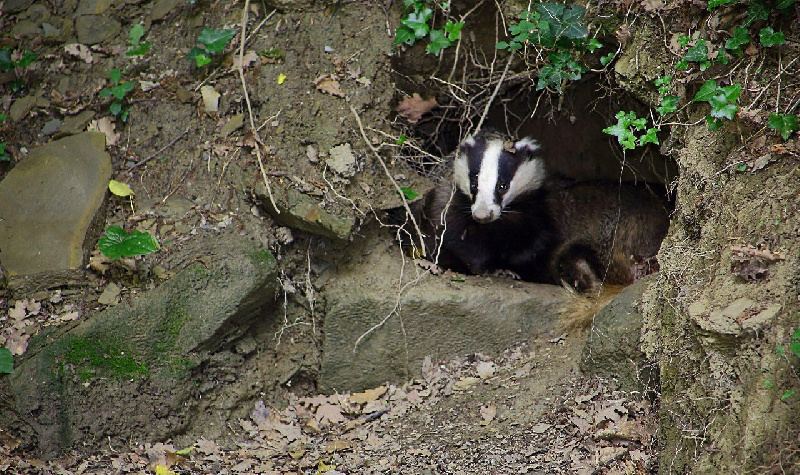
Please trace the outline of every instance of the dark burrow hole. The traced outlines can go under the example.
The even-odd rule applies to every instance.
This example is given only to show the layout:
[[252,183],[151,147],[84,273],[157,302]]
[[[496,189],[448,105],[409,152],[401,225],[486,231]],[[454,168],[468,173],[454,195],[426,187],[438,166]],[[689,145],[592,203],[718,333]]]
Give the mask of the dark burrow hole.
[[[506,74],[502,75],[509,57],[507,51],[497,52],[496,41],[507,39],[502,34],[504,24],[494,4],[469,1],[459,6],[453,5],[453,16],[457,18],[477,5],[476,9],[467,18],[459,48],[444,49],[440,58],[427,53],[421,41],[394,57],[393,67],[397,89],[396,105],[402,110],[402,103],[410,98],[425,101],[436,100],[436,106],[415,121],[399,111],[396,121],[408,125],[405,134],[410,143],[403,146],[401,156],[415,170],[435,180],[452,173],[451,164],[461,142],[481,124],[480,131],[495,131],[514,141],[531,136],[541,147],[537,154],[544,160],[548,174],[582,182],[608,182],[631,183],[645,188],[671,209],[674,202],[673,187],[679,169],[673,160],[661,154],[657,146],[650,144],[624,152],[616,137],[602,131],[617,122],[615,115],[621,111],[634,111],[638,117],[650,117],[650,108],[615,83],[613,69],[584,73],[581,79],[564,83],[563,93],[536,89],[537,70],[525,63],[520,54],[515,55]],[[599,55],[613,49],[609,46],[595,56],[587,55],[581,60],[592,68],[600,69]],[[661,143],[669,139],[669,129],[663,128],[658,136]],[[606,45],[613,45],[614,38],[600,38]]]

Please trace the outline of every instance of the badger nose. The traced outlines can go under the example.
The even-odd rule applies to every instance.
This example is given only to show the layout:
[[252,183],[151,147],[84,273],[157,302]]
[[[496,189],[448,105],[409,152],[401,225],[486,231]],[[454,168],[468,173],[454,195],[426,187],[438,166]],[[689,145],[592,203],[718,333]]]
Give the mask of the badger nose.
[[495,220],[494,214],[492,210],[482,210],[473,212],[473,219],[477,222],[483,224],[488,223]]

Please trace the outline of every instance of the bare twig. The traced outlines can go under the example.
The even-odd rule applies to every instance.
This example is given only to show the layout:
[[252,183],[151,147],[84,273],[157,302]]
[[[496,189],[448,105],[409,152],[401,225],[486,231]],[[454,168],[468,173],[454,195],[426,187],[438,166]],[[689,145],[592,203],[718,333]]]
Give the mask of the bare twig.
[[169,143],[163,147],[146,158],[130,166],[128,169],[129,172],[134,169],[140,166],[145,164],[151,160],[158,156],[162,153],[167,149],[175,144],[189,132],[191,128],[188,128],[180,134]]
[[479,132],[492,104],[498,93],[500,88],[504,81],[514,57],[514,55],[510,54],[504,70],[499,81],[498,81],[492,94],[485,106],[484,111],[473,133],[473,134],[477,134]]
[[385,162],[376,149],[371,143],[365,132],[362,122],[358,113],[352,105],[349,105],[350,109],[355,118],[363,138],[366,144],[374,154],[383,168],[386,175],[397,191],[401,198],[405,209],[411,219],[418,236],[420,243],[420,248],[425,255],[425,252],[424,236],[416,221],[403,192],[390,172]]
[[[245,34],[250,0],[245,0],[242,16],[241,37],[239,56],[239,63],[236,68],[239,74],[244,96],[247,106],[250,126],[256,142],[255,148],[260,171],[272,206],[279,215],[280,211],[276,205],[262,157],[261,147],[263,143],[258,133],[255,123],[251,104],[244,74],[244,62]],[[267,17],[270,17],[276,12],[274,11]]]

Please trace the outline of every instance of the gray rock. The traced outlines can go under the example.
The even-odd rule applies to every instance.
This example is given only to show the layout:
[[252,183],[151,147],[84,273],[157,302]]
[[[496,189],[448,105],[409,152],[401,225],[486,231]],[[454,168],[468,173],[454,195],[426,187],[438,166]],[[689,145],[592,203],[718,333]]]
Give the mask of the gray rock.
[[626,288],[598,313],[594,321],[581,356],[580,368],[584,372],[618,380],[624,390],[652,391],[656,388],[658,377],[658,367],[653,363],[648,361],[640,347],[640,335],[642,323],[642,314],[637,305],[648,286],[654,279],[656,275],[651,275]]
[[95,111],[85,110],[74,116],[65,117],[61,126],[59,129],[59,134],[70,135],[77,134],[86,129],[87,126],[95,116]]
[[33,0],[7,0],[2,3],[2,11],[5,13],[12,13],[19,12],[26,9],[33,4]]
[[292,188],[285,189],[275,182],[270,183],[275,201],[275,206],[273,207],[263,182],[257,185],[255,191],[256,196],[276,221],[286,226],[333,239],[340,240],[348,240],[356,224],[354,216],[340,217],[335,215],[320,207],[316,200]]
[[169,281],[127,303],[123,303],[94,315],[77,325],[34,337],[22,362],[15,367],[15,374],[10,378],[15,410],[10,414],[0,414],[0,427],[8,416],[17,426],[33,428],[25,445],[37,447],[42,456],[52,457],[71,447],[98,445],[109,435],[116,440],[164,440],[182,433],[193,419],[192,412],[219,384],[208,361],[218,356],[221,348],[233,345],[260,313],[270,309],[275,297],[275,259],[245,238],[234,236],[209,237],[203,261],[190,264]]
[[182,0],[157,0],[154,5],[151,11],[150,16],[151,21],[158,21],[164,19],[178,4],[182,3]]
[[102,42],[119,34],[121,30],[121,23],[118,21],[106,15],[81,15],[75,21],[75,30],[79,42],[85,45],[92,45]]
[[[353,243],[347,252],[352,258],[350,263],[338,269],[324,290],[326,303],[322,371],[318,387],[322,392],[359,391],[389,382],[400,383],[418,375],[426,355],[435,360],[478,352],[489,354],[497,353],[518,343],[554,329],[557,308],[562,304],[565,294],[559,287],[533,284],[495,277],[467,276],[465,282],[455,282],[446,276],[424,276],[398,299],[397,279],[402,265],[397,245],[376,235],[387,231],[372,226],[362,232],[367,235]],[[363,338],[354,352],[357,339],[388,316],[384,324]],[[408,278],[420,269],[408,262],[405,273]],[[398,302],[400,314],[391,314]]]
[[344,177],[351,177],[357,172],[357,161],[355,156],[349,143],[344,143],[346,144],[339,145],[330,149],[326,164],[336,173]]
[[54,118],[45,123],[42,129],[42,135],[48,136],[53,134],[61,127],[62,122],[59,118]]
[[39,25],[40,24],[27,20],[22,20],[13,25],[11,29],[11,36],[17,38],[21,38],[37,36],[42,35],[43,31]]
[[9,118],[14,122],[18,122],[27,116],[30,111],[36,104],[37,98],[33,95],[28,95],[14,101],[9,110]]
[[105,135],[97,132],[88,132],[51,142],[34,150],[10,172],[0,183],[0,250],[9,276],[78,268],[83,265],[85,257],[94,246],[95,228],[93,224],[104,199],[111,174],[111,160],[105,149]]

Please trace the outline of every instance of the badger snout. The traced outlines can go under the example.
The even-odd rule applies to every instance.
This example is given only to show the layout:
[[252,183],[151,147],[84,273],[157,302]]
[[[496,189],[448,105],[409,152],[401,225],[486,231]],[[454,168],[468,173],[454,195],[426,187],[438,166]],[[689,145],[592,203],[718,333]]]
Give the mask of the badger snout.
[[497,220],[500,216],[500,209],[495,207],[478,206],[476,205],[472,207],[472,216],[475,221],[482,224],[488,223]]

